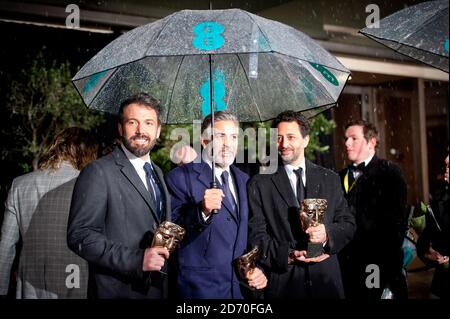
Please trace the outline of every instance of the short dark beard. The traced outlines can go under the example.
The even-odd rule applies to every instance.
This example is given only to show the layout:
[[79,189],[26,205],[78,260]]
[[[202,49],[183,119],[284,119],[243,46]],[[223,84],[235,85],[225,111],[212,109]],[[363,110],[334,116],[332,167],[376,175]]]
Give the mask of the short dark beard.
[[281,160],[284,165],[288,165],[295,161],[297,159],[293,159],[289,161],[284,159],[283,158],[280,153],[279,156]]
[[151,140],[148,146],[139,148],[131,146],[130,140],[137,137],[136,134],[129,139],[126,139],[124,135],[121,137],[123,145],[133,154],[137,157],[141,157],[146,155],[147,153],[148,155],[156,143],[156,140]]

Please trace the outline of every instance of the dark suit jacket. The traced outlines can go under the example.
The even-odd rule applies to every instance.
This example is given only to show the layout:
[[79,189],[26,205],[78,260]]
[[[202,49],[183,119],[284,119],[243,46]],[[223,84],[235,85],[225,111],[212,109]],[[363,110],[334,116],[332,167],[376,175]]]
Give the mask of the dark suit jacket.
[[[112,153],[91,163],[82,170],[75,186],[69,219],[68,230],[68,244],[71,249],[89,262],[90,282],[90,289],[94,289],[93,294],[99,298],[161,298],[167,295],[167,277],[159,272],[143,272],[142,268],[144,251],[151,243],[152,237],[160,222],[150,195],[133,166],[119,146]],[[162,185],[166,200],[166,208],[165,219],[170,220],[170,201],[161,170],[153,164]]]
[[[353,241],[343,251],[340,255],[340,259],[343,272],[344,285],[346,289],[346,296],[353,298],[380,298],[382,289],[388,284],[397,294],[404,293],[404,285],[401,274],[402,270],[403,256],[401,247],[406,229],[407,216],[406,205],[406,185],[400,168],[392,162],[374,156],[364,170],[362,175],[357,180],[354,186],[346,197],[355,214],[357,228]],[[367,276],[366,267],[370,264],[378,265],[380,270],[380,289],[367,289],[365,282]],[[343,169],[340,173],[342,183],[348,169]]]
[[344,298],[339,265],[336,255],[351,239],[354,232],[354,218],[349,211],[340,187],[339,178],[336,173],[306,161],[306,198],[321,198],[326,199],[328,205],[324,222],[328,238],[325,250],[331,257],[319,263],[307,265],[288,265],[288,253],[293,249],[301,250],[306,249],[307,241],[306,235],[301,231],[298,203],[293,191],[284,166],[279,166],[277,172],[273,174],[259,174],[252,178],[248,185],[249,203],[250,208],[249,217],[249,240],[252,245],[259,245],[262,249],[262,257],[261,262],[267,270],[270,277],[266,293],[266,298]]
[[166,175],[166,182],[172,196],[173,216],[174,221],[186,229],[186,234],[178,251],[179,268],[177,274],[178,287],[182,298],[212,298],[217,299],[242,298],[239,283],[239,279],[232,264],[234,260],[243,254],[247,243],[248,209],[246,187],[248,176],[233,165],[230,168],[238,198],[239,208],[238,216],[232,213],[227,200],[222,201],[222,207],[217,214],[211,216],[209,221],[205,222],[201,214],[201,203],[205,190],[211,187],[211,169],[207,163],[201,163],[189,163],[173,170]]

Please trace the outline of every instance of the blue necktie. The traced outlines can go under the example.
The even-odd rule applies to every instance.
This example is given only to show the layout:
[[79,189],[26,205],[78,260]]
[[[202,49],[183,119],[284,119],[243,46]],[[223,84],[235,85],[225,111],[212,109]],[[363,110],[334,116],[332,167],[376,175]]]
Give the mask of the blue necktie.
[[158,217],[161,219],[163,210],[161,198],[161,191],[159,185],[158,180],[151,164],[147,162],[147,163],[144,164],[144,169],[146,173],[148,188],[152,198],[154,201]]
[[297,199],[299,203],[300,207],[301,207],[303,201],[305,196],[305,192],[302,177],[302,169],[301,167],[293,171],[297,177]]
[[233,196],[230,189],[229,184],[229,174],[227,171],[223,171],[222,175],[221,176],[222,182],[222,186],[225,197],[228,201],[232,208],[233,212],[237,215],[237,206]]

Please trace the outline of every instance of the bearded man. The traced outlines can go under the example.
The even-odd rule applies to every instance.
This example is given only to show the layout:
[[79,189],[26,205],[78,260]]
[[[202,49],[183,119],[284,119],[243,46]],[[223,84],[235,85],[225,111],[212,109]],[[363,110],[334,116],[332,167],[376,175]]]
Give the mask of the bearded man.
[[68,245],[77,254],[88,261],[90,274],[89,287],[89,296],[96,298],[124,298],[159,299],[167,297],[168,281],[165,261],[169,258],[168,249],[161,247],[149,248],[149,241],[162,221],[171,219],[170,198],[160,168],[151,162],[150,153],[161,131],[159,100],[143,93],[139,93],[122,102],[119,111],[118,131],[122,142],[113,152],[91,163],[81,172],[74,189],[68,227]]

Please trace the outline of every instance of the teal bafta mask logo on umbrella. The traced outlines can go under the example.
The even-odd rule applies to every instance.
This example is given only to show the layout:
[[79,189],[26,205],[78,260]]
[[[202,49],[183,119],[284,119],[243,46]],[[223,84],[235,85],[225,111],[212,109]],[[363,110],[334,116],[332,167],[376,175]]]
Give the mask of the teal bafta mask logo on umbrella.
[[193,28],[193,32],[196,36],[192,42],[195,47],[201,50],[205,50],[206,51],[211,50],[215,50],[223,46],[225,41],[222,34],[225,29],[223,25],[219,23],[212,21],[208,21],[199,23]]
[[[223,72],[216,69],[213,73],[214,100],[213,98],[214,104],[214,112],[219,111],[226,110],[226,104],[224,100],[226,95],[225,82],[225,76]],[[202,116],[208,116],[211,112],[211,100],[210,79],[208,78],[203,84],[200,88],[200,95],[203,101],[201,106],[202,110]]]

